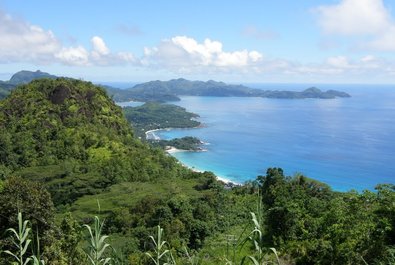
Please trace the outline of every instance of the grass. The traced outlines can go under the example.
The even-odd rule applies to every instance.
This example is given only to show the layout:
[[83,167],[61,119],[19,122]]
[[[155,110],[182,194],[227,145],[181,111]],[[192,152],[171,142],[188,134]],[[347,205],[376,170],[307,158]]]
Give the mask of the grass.
[[149,196],[153,198],[167,198],[179,194],[184,194],[191,198],[199,198],[205,194],[194,189],[194,187],[198,184],[197,181],[189,179],[181,180],[177,179],[171,180],[160,179],[154,183],[152,182],[126,182],[114,185],[109,188],[109,190],[96,195],[87,195],[80,198],[74,203],[70,210],[75,218],[80,219],[97,214],[96,209],[96,200],[99,200],[101,205],[101,212],[103,215],[115,209],[124,208],[133,208],[140,200]]

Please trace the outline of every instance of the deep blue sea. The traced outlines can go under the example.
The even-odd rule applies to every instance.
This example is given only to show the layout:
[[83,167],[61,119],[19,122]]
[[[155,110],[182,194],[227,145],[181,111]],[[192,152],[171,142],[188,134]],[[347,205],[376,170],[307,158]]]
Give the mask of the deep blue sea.
[[[395,86],[377,85],[319,85],[320,89],[337,89],[351,93],[352,98],[330,99],[280,99],[221,97],[182,97],[182,101],[175,103],[199,115],[204,127],[193,129],[178,129],[155,132],[160,138],[167,139],[189,135],[195,136],[208,143],[204,147],[207,152],[180,152],[172,154],[183,163],[198,170],[212,171],[219,176],[239,183],[254,179],[259,175],[264,175],[268,167],[282,167],[287,175],[302,173],[307,176],[327,183],[334,189],[338,191],[372,189],[379,183],[395,183]],[[309,85],[254,85],[263,89],[298,90],[306,89]]]

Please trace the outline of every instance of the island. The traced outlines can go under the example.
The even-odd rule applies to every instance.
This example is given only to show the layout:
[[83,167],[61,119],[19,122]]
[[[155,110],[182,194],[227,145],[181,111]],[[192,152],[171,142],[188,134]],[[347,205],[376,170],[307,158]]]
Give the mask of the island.
[[161,102],[178,101],[180,100],[179,96],[204,96],[227,97],[258,97],[267,98],[290,99],[303,99],[307,98],[330,99],[339,97],[342,98],[351,97],[348,93],[340,91],[334,90],[323,91],[315,87],[308,88],[302,91],[295,91],[265,90],[252,88],[242,85],[234,85],[210,80],[206,82],[200,81],[190,81],[182,78],[165,81],[152,81],[136,85],[134,87],[127,89],[107,88],[108,93],[113,96],[114,100],[119,101],[128,101],[132,100],[146,102],[152,101]]
[[[107,92],[115,102],[135,101],[148,102],[166,102],[179,101],[181,96],[204,96],[227,97],[255,97],[285,99],[296,99],[315,98],[322,99],[345,98],[350,97],[349,93],[335,90],[331,90],[323,91],[315,87],[311,87],[301,91],[271,90],[266,90],[248,87],[244,85],[240,85],[228,84],[221,82],[211,80],[207,81],[192,81],[182,78],[165,81],[151,81],[139,84],[127,89],[122,89],[106,85],[99,85],[107,91]],[[57,76],[38,70],[36,71],[28,71],[24,70],[16,73],[7,81],[0,81],[0,99],[6,97],[16,86],[29,83],[33,80],[43,78],[56,79]]]

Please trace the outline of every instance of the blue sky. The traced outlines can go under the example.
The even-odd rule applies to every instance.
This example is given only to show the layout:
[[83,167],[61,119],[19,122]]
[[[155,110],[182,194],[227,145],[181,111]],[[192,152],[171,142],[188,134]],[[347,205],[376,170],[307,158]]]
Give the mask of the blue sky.
[[194,1],[177,0],[135,1],[52,1],[0,0],[0,79],[5,80],[13,73],[22,69],[33,70],[39,69],[46,72],[94,81],[132,81],[137,82],[158,79],[164,80],[181,77],[204,80],[212,79],[230,82],[247,83],[252,82],[277,83],[395,83],[395,2],[382,0],[295,0]]

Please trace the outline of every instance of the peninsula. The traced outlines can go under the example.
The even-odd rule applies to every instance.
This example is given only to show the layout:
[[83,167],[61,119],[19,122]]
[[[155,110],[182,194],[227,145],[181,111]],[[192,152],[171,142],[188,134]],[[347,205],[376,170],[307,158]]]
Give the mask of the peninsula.
[[135,135],[144,141],[147,141],[151,146],[158,147],[165,149],[170,146],[180,150],[195,151],[202,151],[201,145],[202,143],[198,138],[189,136],[170,140],[165,140],[152,137],[153,134],[155,136],[153,131],[170,128],[193,128],[201,126],[200,122],[196,120],[200,115],[186,111],[186,109],[172,104],[164,104],[156,102],[148,102],[141,106],[135,107],[124,107],[123,111],[126,118],[133,126]]

